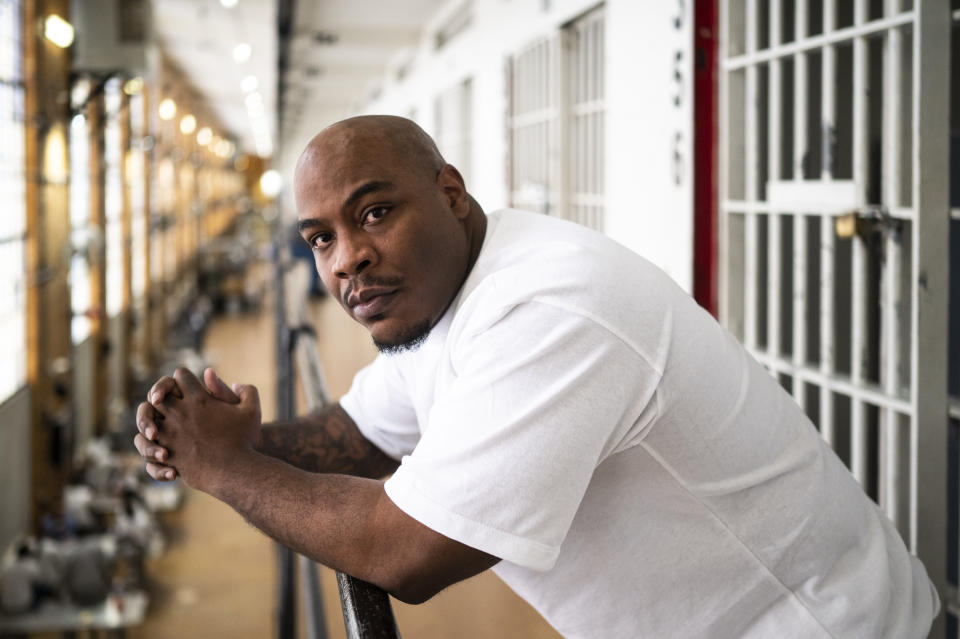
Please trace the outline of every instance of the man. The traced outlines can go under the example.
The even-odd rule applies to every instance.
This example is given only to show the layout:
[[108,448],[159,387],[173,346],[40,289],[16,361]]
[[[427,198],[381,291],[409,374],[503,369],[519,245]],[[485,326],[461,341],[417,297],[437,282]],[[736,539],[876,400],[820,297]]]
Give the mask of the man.
[[924,569],[787,394],[716,322],[654,266],[598,233],[544,216],[510,211],[485,214],[427,135],[408,119],[369,115],[336,123],[312,139],[296,168],[295,189],[301,234],[312,248],[323,284],[353,318],[367,327],[381,352],[337,405],[316,414],[261,428],[255,388],[236,385],[236,396],[208,369],[202,383],[184,369],[158,382],[138,411],[137,446],[154,478],[182,476],[187,483],[226,502],[271,537],[325,564],[376,584],[409,603],[424,601],[443,588],[491,567],[567,637],[924,637],[940,605]]

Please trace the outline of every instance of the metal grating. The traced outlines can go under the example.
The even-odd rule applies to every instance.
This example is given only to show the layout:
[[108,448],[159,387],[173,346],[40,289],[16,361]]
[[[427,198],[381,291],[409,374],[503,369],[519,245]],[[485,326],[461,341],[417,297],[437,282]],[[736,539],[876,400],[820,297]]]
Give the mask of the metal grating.
[[510,141],[510,197],[512,206],[569,219],[599,230],[603,229],[605,148],[604,139],[604,54],[605,50],[604,11],[601,5],[569,23],[558,32],[535,42],[510,59],[510,116],[508,122]]
[[603,9],[598,8],[577,20],[565,29],[565,47],[567,63],[566,91],[568,105],[568,118],[569,152],[562,155],[568,163],[569,203],[566,217],[594,229],[603,229],[604,193],[604,67],[603,60],[605,48]]
[[472,79],[466,79],[439,95],[436,100],[436,141],[439,149],[447,162],[455,166],[461,174],[469,190],[472,185],[471,165],[472,143]]
[[938,185],[946,183],[942,163],[931,161],[930,126],[922,114],[935,113],[943,94],[921,90],[947,62],[940,29],[931,18],[943,7],[942,0],[793,0],[723,0],[721,13],[724,48],[721,58],[721,319],[794,397],[869,494],[901,531],[911,550],[923,558],[942,593],[945,559],[942,545],[944,482],[922,482],[921,476],[936,479],[943,469],[930,455],[946,446],[946,415],[938,414],[938,392],[927,382],[945,367],[942,326],[929,319],[946,310],[944,299],[933,300],[915,285],[923,272],[946,276],[934,241],[947,220],[932,202],[939,196]]
[[0,368],[0,402],[14,394],[26,381],[26,265],[25,250],[26,234],[24,92],[22,69],[22,9],[20,0],[0,0],[0,191],[4,199],[4,210],[0,218],[0,332],[5,338],[0,346],[0,361],[5,362]]
[[534,43],[510,59],[510,115],[509,120],[510,152],[510,197],[512,206],[546,214],[554,214],[560,210],[560,168],[557,161],[560,153],[559,143],[560,99],[558,88],[559,36],[553,36]]

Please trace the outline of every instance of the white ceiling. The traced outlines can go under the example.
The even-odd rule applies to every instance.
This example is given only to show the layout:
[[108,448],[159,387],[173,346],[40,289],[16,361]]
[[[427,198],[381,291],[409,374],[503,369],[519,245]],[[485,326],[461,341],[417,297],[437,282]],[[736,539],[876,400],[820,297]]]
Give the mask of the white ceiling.
[[[418,43],[424,24],[447,0],[294,0],[293,13],[294,20],[285,83],[283,122],[284,141],[272,139],[273,145],[284,143],[300,146],[316,131],[334,121],[357,111],[367,98],[372,87],[383,75],[388,63],[400,50],[412,48]],[[276,98],[277,78],[277,0],[239,0],[234,8],[224,8],[219,0],[154,0],[155,24],[162,48],[183,68],[196,88],[207,97],[211,107],[245,150],[256,152],[253,130],[240,83],[249,74],[256,75],[273,135],[277,130]],[[240,42],[248,42],[254,51],[248,63],[236,63],[232,56],[233,47]]]
[[[239,0],[233,8],[225,8],[219,0],[154,0],[154,24],[161,47],[186,73],[192,85],[203,95],[227,131],[234,135],[241,149],[255,153],[258,149],[254,135],[254,121],[245,102],[246,94],[241,88],[242,79],[250,75],[255,76],[264,107],[261,126],[269,132],[271,145],[275,145],[277,62],[277,33],[276,0]],[[232,56],[235,45],[246,42],[253,51],[246,62],[236,62]]]

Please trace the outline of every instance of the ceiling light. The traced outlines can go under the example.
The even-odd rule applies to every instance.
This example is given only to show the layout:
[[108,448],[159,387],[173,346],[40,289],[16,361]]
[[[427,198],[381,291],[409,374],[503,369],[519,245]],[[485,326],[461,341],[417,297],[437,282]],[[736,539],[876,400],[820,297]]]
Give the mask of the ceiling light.
[[74,37],[74,27],[68,22],[56,14],[48,15],[44,22],[44,36],[51,42],[57,46],[63,48],[67,48],[73,43]]
[[226,8],[232,8],[236,6],[238,2],[238,0],[220,0],[221,5]]
[[131,96],[140,94],[143,88],[143,79],[139,77],[134,77],[127,81],[124,85],[123,89],[126,94]]
[[196,139],[197,143],[203,146],[209,145],[213,138],[212,130],[208,127],[202,127],[197,133]]
[[244,63],[251,57],[252,49],[250,45],[246,43],[239,43],[234,48],[232,54],[235,61],[239,63]]
[[241,88],[243,92],[248,93],[256,90],[258,86],[258,80],[256,76],[252,75],[247,75],[241,82]]
[[273,199],[279,194],[282,186],[282,179],[280,173],[273,169],[271,169],[264,172],[260,178],[260,186],[261,190],[266,197]]
[[181,119],[180,124],[180,129],[182,133],[188,135],[192,133],[196,128],[197,122],[195,117],[191,114],[187,114]]
[[170,98],[166,98],[159,104],[158,109],[159,117],[163,120],[171,120],[176,115],[177,107],[175,102]]

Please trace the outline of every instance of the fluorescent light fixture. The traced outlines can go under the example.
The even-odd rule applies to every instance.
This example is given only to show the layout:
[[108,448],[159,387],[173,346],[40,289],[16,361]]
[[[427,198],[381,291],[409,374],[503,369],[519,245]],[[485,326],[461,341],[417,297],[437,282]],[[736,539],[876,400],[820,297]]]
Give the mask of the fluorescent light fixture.
[[256,76],[252,75],[247,75],[241,82],[241,88],[244,93],[249,93],[255,91],[258,87],[258,80]]
[[135,77],[128,80],[124,85],[123,89],[126,94],[131,96],[140,94],[143,88],[144,83],[142,78],[138,77]]
[[215,152],[219,157],[224,158],[228,157],[232,151],[232,144],[227,140],[221,139],[216,143]]
[[248,108],[252,107],[256,105],[263,106],[263,98],[259,92],[254,92],[249,94],[245,98],[245,103]]
[[235,61],[241,63],[248,61],[252,53],[252,47],[247,43],[239,43],[234,48],[232,54]]
[[180,129],[182,133],[188,135],[194,132],[196,128],[197,122],[195,117],[191,114],[187,114],[181,119],[180,124]]
[[56,14],[52,14],[47,16],[44,22],[44,36],[52,43],[61,48],[67,48],[74,42],[74,27],[68,22]]
[[197,143],[202,146],[206,146],[210,144],[213,138],[212,130],[208,127],[202,127],[197,133],[196,139]]
[[282,178],[279,172],[273,169],[271,169],[264,172],[260,178],[260,186],[261,190],[266,197],[273,199],[279,194],[282,186]]
[[238,0],[220,0],[221,5],[226,8],[232,8],[236,6],[238,2]]
[[267,157],[273,154],[273,148],[270,125],[265,118],[253,119],[251,125],[253,132],[254,140],[258,155],[262,157]]
[[173,99],[167,98],[160,102],[158,109],[158,115],[163,120],[171,120],[176,114],[177,106]]

